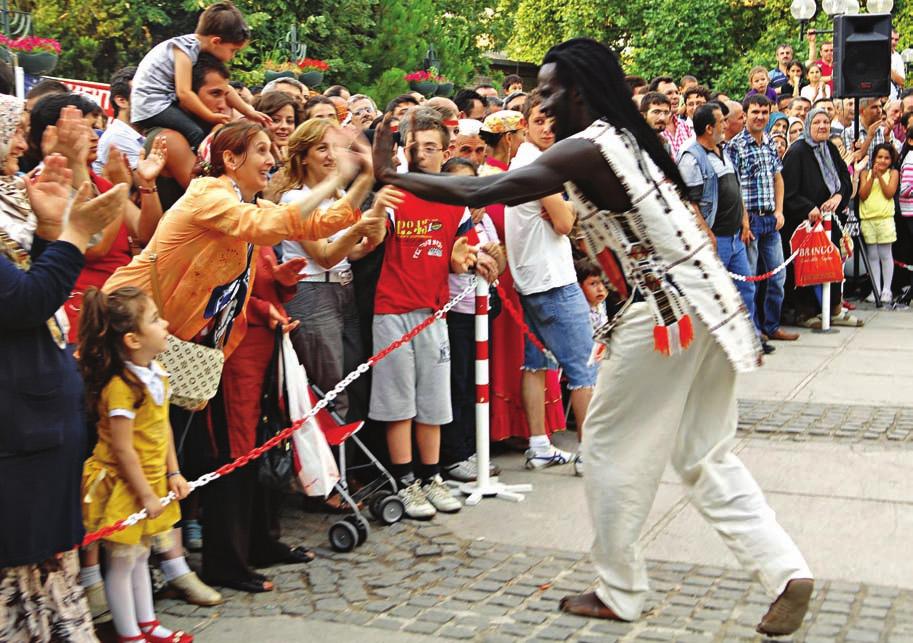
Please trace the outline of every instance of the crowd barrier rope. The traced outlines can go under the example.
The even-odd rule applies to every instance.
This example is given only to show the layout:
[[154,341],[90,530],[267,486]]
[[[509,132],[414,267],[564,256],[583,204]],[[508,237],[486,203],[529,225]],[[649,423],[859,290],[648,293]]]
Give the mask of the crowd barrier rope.
[[[323,409],[358,378],[365,373],[374,365],[411,340],[436,321],[443,318],[457,303],[475,292],[477,277],[473,276],[470,283],[459,293],[440,308],[404,335],[376,353],[346,376],[312,407],[306,415],[278,433],[262,445],[211,472],[207,473],[188,483],[192,492],[246,465],[287,439],[307,421]],[[145,508],[140,511],[85,535],[81,545],[84,547],[134,525],[147,518],[147,512]],[[162,507],[177,499],[173,491],[166,496],[160,499]]]

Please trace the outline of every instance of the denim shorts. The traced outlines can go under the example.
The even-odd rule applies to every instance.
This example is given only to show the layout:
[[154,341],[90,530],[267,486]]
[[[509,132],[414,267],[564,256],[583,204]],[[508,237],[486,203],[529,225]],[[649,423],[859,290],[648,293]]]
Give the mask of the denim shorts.
[[[579,285],[575,283],[530,295],[519,295],[524,310],[526,323],[540,340],[553,354],[566,375],[570,389],[595,386],[598,367],[588,365],[593,345],[593,331],[589,319],[589,306]],[[523,369],[533,371],[559,368],[556,364],[550,362],[543,353],[525,338]]]

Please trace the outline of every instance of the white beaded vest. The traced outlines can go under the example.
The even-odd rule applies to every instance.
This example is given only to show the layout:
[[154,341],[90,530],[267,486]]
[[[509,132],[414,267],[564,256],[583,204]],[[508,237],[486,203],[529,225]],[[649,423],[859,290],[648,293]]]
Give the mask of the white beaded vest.
[[[696,313],[722,347],[736,370],[743,373],[753,370],[759,363],[760,346],[754,326],[742,299],[704,231],[698,225],[692,211],[681,199],[675,189],[629,132],[599,120],[573,137],[589,139],[598,146],[603,157],[618,178],[633,205],[629,211],[617,213],[599,209],[571,181],[564,185],[576,205],[587,251],[613,281],[619,276],[613,253],[620,263],[626,279],[634,285],[649,305],[655,321],[654,344],[656,350],[667,355],[686,350],[694,336],[690,312]],[[613,325],[611,321],[596,333],[596,340],[607,340]]]

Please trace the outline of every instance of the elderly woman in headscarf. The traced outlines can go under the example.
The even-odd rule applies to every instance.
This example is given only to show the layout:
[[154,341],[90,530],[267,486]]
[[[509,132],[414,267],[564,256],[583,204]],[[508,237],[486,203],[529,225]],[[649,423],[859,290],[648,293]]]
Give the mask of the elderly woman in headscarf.
[[[846,212],[852,193],[852,185],[847,167],[835,145],[829,139],[831,121],[825,109],[816,107],[807,114],[802,137],[789,148],[783,162],[785,224],[781,230],[781,237],[787,246],[794,231],[804,220],[816,224],[825,214],[845,222]],[[784,314],[791,305],[797,321],[809,327],[821,327],[820,315],[816,316],[821,308],[821,287],[795,289],[788,286],[794,283],[791,268],[788,272]],[[861,326],[862,322],[842,308],[842,283],[832,283],[831,288],[831,322],[836,325]],[[840,227],[834,221],[831,233],[835,244],[840,242]]]
[[[89,609],[78,581],[79,563],[76,549],[84,535],[81,510],[80,483],[87,436],[83,414],[83,383],[66,345],[66,317],[61,310],[83,266],[88,239],[122,214],[127,199],[124,186],[86,203],[91,186],[83,185],[69,210],[71,174],[63,155],[48,156],[38,182],[17,176],[19,158],[26,149],[22,100],[0,95],[0,414],[4,419],[0,437],[0,513],[8,526],[0,534],[0,641],[96,641]],[[61,142],[88,145],[88,125],[81,120],[62,124],[57,133]]]

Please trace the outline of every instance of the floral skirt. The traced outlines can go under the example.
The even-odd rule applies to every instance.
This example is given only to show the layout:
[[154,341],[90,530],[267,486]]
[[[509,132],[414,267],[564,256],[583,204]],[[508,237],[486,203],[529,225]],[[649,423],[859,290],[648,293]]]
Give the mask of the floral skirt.
[[78,584],[79,561],[76,549],[52,557],[40,563],[0,569],[0,641],[7,643],[30,643],[63,641],[77,643],[97,643],[91,616],[83,588]]

